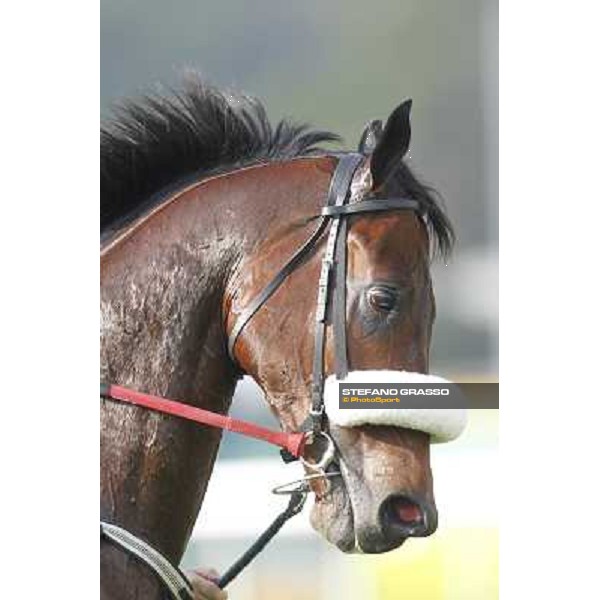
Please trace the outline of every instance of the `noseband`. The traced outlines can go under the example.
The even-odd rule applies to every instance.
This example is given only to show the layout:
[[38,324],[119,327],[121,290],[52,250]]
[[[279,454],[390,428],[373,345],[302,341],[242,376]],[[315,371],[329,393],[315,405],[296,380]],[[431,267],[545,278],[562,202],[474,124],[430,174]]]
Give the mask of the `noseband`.
[[[390,198],[363,198],[363,194],[352,194],[353,183],[359,166],[364,160],[364,156],[355,152],[341,155],[331,180],[326,204],[318,216],[319,222],[313,233],[273,278],[240,314],[229,336],[228,353],[233,362],[237,364],[234,353],[236,344],[244,328],[256,313],[295,270],[310,256],[329,227],[324,255],[322,259],[316,301],[314,346],[311,391],[311,406],[308,417],[300,427],[302,431],[312,431],[313,437],[327,436],[329,450],[334,445],[323,430],[325,413],[324,393],[325,371],[324,359],[326,330],[328,324],[332,324],[335,359],[335,372],[338,379],[344,378],[348,372],[348,363],[346,333],[346,276],[348,220],[349,216],[392,210],[408,210],[419,211],[419,204],[416,200],[402,197]],[[323,468],[324,457],[317,463],[310,463],[309,466]]]

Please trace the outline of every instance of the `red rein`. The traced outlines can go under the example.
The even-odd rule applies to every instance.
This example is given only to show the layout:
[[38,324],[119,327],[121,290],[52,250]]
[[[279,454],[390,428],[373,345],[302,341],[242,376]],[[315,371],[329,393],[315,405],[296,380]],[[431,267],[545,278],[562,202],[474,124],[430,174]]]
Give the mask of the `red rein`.
[[300,457],[303,451],[306,439],[306,433],[288,433],[272,430],[241,420],[198,408],[179,402],[152,395],[142,393],[117,385],[101,385],[101,397],[128,403],[175,416],[198,423],[230,431],[267,442],[285,449],[296,457]]

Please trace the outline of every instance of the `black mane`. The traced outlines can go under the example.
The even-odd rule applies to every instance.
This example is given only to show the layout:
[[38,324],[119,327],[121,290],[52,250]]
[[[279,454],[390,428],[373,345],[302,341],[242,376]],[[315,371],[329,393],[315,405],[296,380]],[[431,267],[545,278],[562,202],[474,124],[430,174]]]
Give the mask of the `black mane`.
[[204,83],[196,76],[190,76],[179,91],[171,91],[169,96],[149,94],[136,101],[126,101],[113,109],[113,117],[101,127],[101,231],[123,224],[161,199],[154,197],[159,192],[192,176],[198,179],[209,173],[230,170],[262,161],[284,159],[325,152],[318,144],[340,141],[340,137],[330,132],[313,130],[306,125],[283,120],[274,127],[270,123],[263,105],[250,96],[226,93]]
[[[331,132],[315,130],[306,125],[283,120],[273,127],[268,119],[264,106],[257,100],[246,95],[226,93],[204,83],[195,75],[190,75],[181,89],[165,95],[149,94],[136,101],[125,101],[113,109],[113,117],[101,127],[101,232],[107,235],[165,199],[167,195],[186,183],[216,172],[223,172],[252,164],[326,152],[319,144],[342,141],[339,136]],[[436,248],[444,254],[450,252],[454,237],[452,227],[432,189],[421,184],[403,162],[399,162],[383,188],[389,193],[403,193],[419,201]]]

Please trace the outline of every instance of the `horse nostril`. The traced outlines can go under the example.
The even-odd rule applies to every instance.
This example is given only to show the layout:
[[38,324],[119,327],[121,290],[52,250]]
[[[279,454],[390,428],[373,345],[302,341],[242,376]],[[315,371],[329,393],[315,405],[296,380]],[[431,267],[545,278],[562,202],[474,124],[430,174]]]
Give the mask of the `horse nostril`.
[[409,525],[420,523],[423,521],[423,515],[419,506],[410,499],[403,497],[399,497],[392,500],[391,507],[396,516],[401,523]]
[[406,495],[395,494],[388,497],[382,504],[380,510],[380,523],[387,537],[394,538],[401,537],[424,536],[430,535],[436,529],[436,522],[435,509],[431,507],[425,502]]

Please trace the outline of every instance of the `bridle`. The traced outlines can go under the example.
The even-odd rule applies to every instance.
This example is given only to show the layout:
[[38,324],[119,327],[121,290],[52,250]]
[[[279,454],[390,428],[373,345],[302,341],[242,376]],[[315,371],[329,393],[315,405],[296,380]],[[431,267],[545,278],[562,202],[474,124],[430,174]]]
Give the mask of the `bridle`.
[[325,250],[321,263],[315,314],[315,325],[311,393],[311,405],[308,417],[300,427],[301,431],[309,432],[307,443],[314,443],[320,436],[326,439],[326,445],[320,460],[313,462],[303,461],[305,465],[323,471],[334,457],[334,443],[325,430],[324,384],[325,378],[324,356],[327,324],[332,323],[335,360],[335,372],[338,379],[343,379],[348,374],[348,360],[346,334],[346,275],[348,220],[349,216],[392,210],[419,210],[419,204],[416,200],[402,197],[362,199],[361,194],[352,195],[352,185],[358,168],[366,158],[360,153],[341,154],[330,183],[326,204],[320,212],[318,225],[308,239],[292,256],[273,278],[239,315],[228,338],[228,352],[231,359],[236,364],[235,347],[241,333],[252,318],[286,280],[313,252],[329,226]]
[[[288,519],[301,511],[309,489],[307,482],[318,477],[328,477],[339,474],[325,471],[335,457],[335,447],[332,439],[326,430],[324,394],[325,372],[324,359],[327,325],[332,324],[335,359],[335,372],[338,380],[348,375],[348,360],[346,334],[346,275],[348,220],[350,216],[393,210],[420,210],[419,202],[410,198],[369,198],[360,193],[352,194],[354,178],[366,156],[358,153],[340,154],[330,184],[326,204],[316,217],[318,224],[311,235],[271,280],[240,313],[228,337],[227,350],[232,361],[239,366],[235,356],[235,347],[244,329],[252,318],[286,280],[315,250],[329,227],[325,249],[321,263],[316,304],[314,346],[311,391],[311,404],[308,416],[297,432],[272,431],[247,422],[196,408],[190,405],[135,391],[116,385],[101,384],[101,398],[129,403],[203,424],[229,430],[262,440],[281,447],[284,462],[299,459],[314,473],[302,479],[276,488],[273,492],[291,495],[289,505],[254,543],[218,581],[219,587],[224,588],[264,547]],[[183,574],[155,549],[135,535],[113,524],[101,522],[101,535],[140,559],[155,572],[175,599],[186,600],[193,597],[191,587]],[[305,446],[316,442],[321,437],[326,443],[319,459],[308,460],[304,455]],[[288,487],[298,482],[300,486]]]

